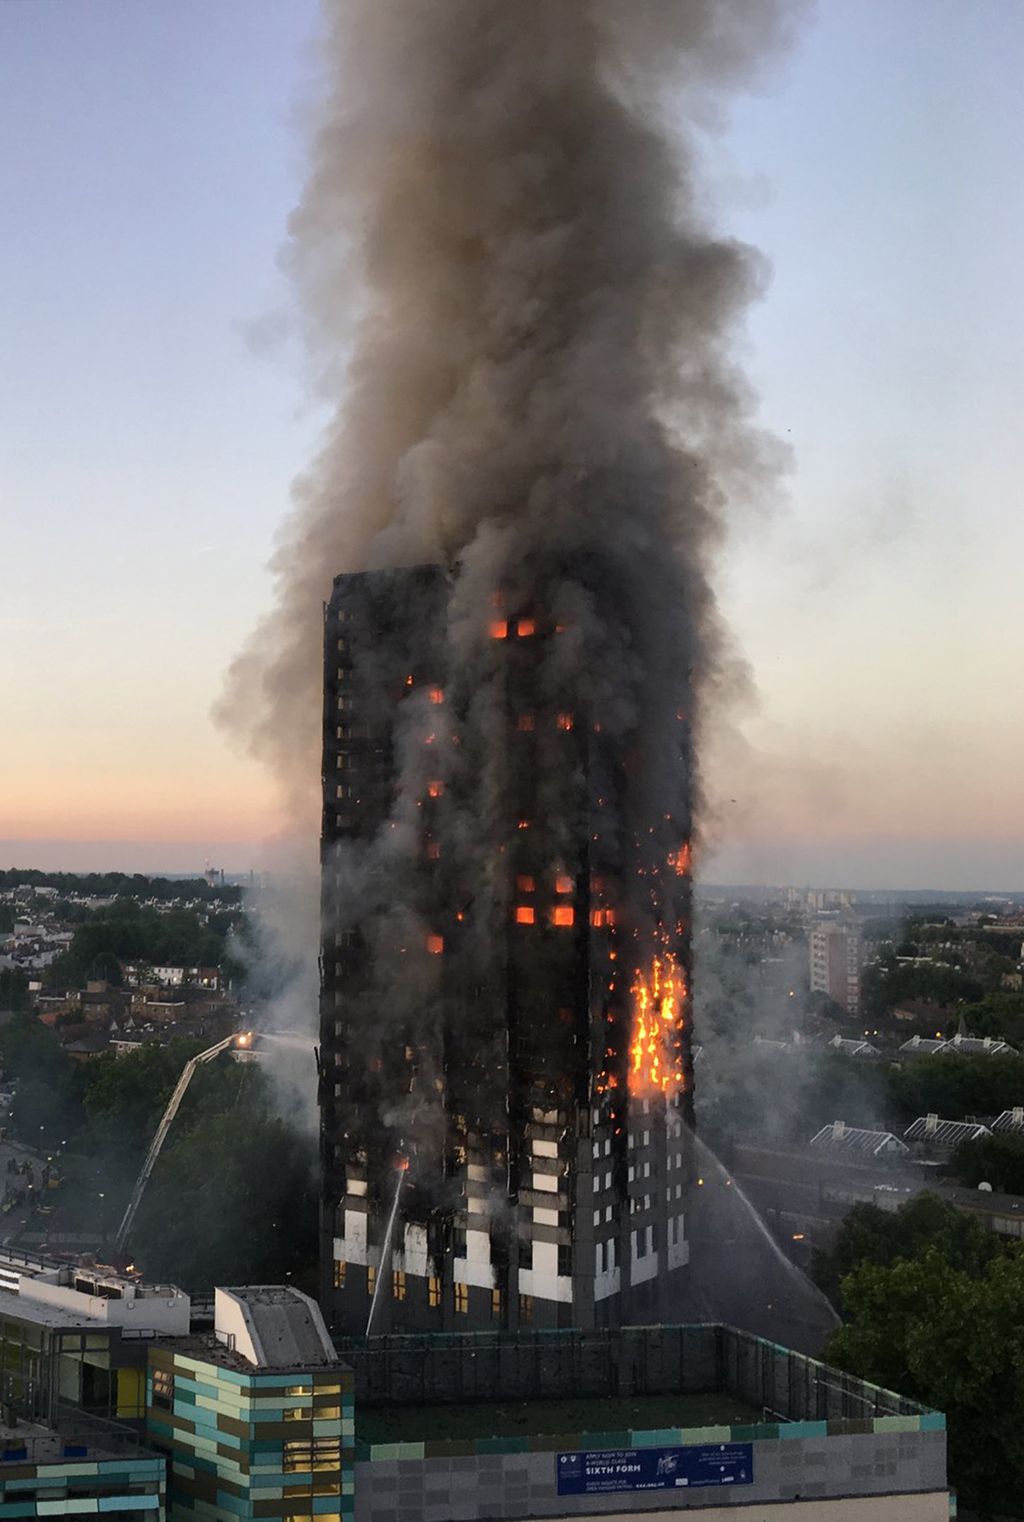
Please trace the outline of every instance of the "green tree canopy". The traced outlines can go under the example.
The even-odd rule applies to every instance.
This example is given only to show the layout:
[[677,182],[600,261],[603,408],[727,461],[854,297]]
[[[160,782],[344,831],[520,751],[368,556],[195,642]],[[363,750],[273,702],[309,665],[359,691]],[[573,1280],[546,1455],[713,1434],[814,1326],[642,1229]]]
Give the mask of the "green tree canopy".
[[281,1282],[309,1271],[316,1258],[315,1149],[311,1138],[303,1138],[278,1117],[249,1104],[243,1112],[204,1116],[167,1148],[156,1169],[139,1215],[133,1253],[148,1277],[171,1280],[193,1291],[209,1290],[217,1284]]
[[887,1268],[898,1261],[916,1259],[931,1248],[940,1252],[948,1265],[973,1277],[981,1275],[1001,1250],[999,1240],[978,1221],[930,1192],[923,1192],[897,1211],[888,1213],[871,1204],[858,1204],[847,1214],[833,1248],[819,1251],[814,1260],[813,1278],[831,1299],[843,1309],[842,1286],[848,1274],[866,1263]]
[[887,1071],[891,1104],[895,1112],[906,1121],[932,1112],[949,1119],[960,1119],[967,1115],[993,1115],[1024,1102],[1024,1056],[970,1056],[945,1054],[912,1058]]
[[984,1513],[1003,1512],[1019,1515],[1024,1488],[1024,1386],[1019,1373],[1024,1357],[1024,1258],[1018,1250],[992,1258],[979,1277],[954,1266],[936,1244],[917,1258],[899,1260],[888,1266],[866,1261],[844,1278],[841,1294],[849,1321],[832,1336],[825,1354],[828,1361],[852,1373],[919,1400],[947,1414],[951,1476],[964,1501]]
[[30,1006],[29,979],[25,972],[17,968],[1,968],[0,973],[0,1010],[19,1012],[27,1011]]
[[959,1182],[969,1187],[975,1187],[982,1182],[988,1182],[994,1190],[1011,1194],[1024,1195],[1024,1138],[1016,1135],[999,1133],[973,1141],[965,1141],[959,1146],[951,1162],[951,1172]]

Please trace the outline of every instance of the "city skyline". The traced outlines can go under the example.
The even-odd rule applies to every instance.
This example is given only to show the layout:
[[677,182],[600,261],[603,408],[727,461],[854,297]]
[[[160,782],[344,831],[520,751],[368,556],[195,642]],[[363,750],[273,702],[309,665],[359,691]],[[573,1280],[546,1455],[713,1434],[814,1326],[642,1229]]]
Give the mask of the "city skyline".
[[[1014,70],[1024,19],[997,3],[847,7],[826,0],[762,91],[743,100],[705,167],[718,229],[759,246],[775,269],[740,356],[762,398],[761,420],[795,455],[774,512],[740,512],[715,579],[736,646],[751,666],[759,697],[739,710],[745,740],[720,739],[705,752],[711,843],[704,874],[719,881],[804,881],[859,886],[1019,888],[1024,812],[1013,784],[1024,722],[1014,710],[1015,569],[1024,543],[1013,491],[1021,449],[1011,424],[1021,384],[1013,371],[1020,317],[1007,299],[1024,220],[1013,160]],[[289,300],[276,260],[302,178],[303,138],[296,121],[308,92],[314,4],[204,7],[186,0],[168,14],[112,3],[78,10],[14,3],[0,13],[7,136],[23,146],[1,171],[14,236],[0,255],[8,291],[3,500],[10,583],[0,623],[7,655],[7,744],[0,762],[0,855],[3,865],[181,871],[210,860],[235,872],[261,865],[281,820],[270,783],[254,762],[233,754],[208,717],[229,661],[271,592],[265,568],[294,478],[308,461],[322,420],[295,363]]]

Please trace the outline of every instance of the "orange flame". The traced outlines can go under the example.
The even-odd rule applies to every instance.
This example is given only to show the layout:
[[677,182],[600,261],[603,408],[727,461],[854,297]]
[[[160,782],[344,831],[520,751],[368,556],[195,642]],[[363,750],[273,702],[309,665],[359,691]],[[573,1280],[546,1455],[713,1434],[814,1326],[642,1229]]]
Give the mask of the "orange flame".
[[631,988],[634,1004],[633,1034],[630,1051],[630,1091],[636,1094],[669,1093],[682,1085],[683,1079],[679,1056],[667,1050],[667,1040],[682,1030],[687,993],[686,979],[675,958],[670,952],[654,959],[648,974],[638,971]]
[[670,854],[668,858],[668,866],[674,870],[677,875],[686,876],[691,873],[692,865],[692,850],[689,843],[684,843],[677,851]]

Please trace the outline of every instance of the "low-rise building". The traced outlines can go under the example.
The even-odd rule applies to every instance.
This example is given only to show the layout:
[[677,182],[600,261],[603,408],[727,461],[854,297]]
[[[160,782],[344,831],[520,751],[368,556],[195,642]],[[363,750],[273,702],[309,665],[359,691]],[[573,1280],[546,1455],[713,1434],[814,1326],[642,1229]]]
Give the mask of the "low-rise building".
[[167,1456],[170,1517],[203,1517],[233,1522],[239,1519],[316,1519],[333,1522],[353,1515],[355,1490],[352,1376],[340,1364],[316,1304],[292,1287],[265,1286],[215,1291],[214,1329],[203,1335],[155,1340],[150,1345],[146,1425],[151,1442]]
[[879,1059],[883,1057],[883,1052],[865,1039],[844,1038],[838,1034],[832,1038],[828,1044],[830,1048],[840,1055],[864,1059]]
[[948,1522],[944,1416],[732,1327],[706,1325],[489,1336],[394,1336],[342,1342],[338,1350],[355,1375],[356,1517],[362,1522],[518,1522],[526,1518],[616,1522],[643,1515],[660,1522],[694,1511],[712,1522]]
[[1006,1042],[994,1037],[975,1037],[958,1033],[943,1044],[936,1055],[992,1056],[1018,1055],[1017,1049]]
[[893,1133],[850,1126],[843,1121],[837,1120],[822,1128],[810,1141],[810,1146],[820,1150],[872,1158],[887,1156],[907,1155],[910,1149]]
[[991,1135],[989,1128],[980,1122],[944,1120],[933,1112],[916,1119],[904,1132],[904,1140],[922,1154],[940,1157],[949,1156],[965,1141],[972,1141]]
[[164,1517],[165,1464],[161,1456],[145,1451],[133,1433],[110,1426],[100,1429],[75,1421],[74,1417],[56,1427],[14,1418],[0,1423],[0,1517],[7,1519],[34,1519],[44,1517],[77,1517],[102,1515],[115,1522],[117,1518],[137,1518],[139,1522],[161,1522]]

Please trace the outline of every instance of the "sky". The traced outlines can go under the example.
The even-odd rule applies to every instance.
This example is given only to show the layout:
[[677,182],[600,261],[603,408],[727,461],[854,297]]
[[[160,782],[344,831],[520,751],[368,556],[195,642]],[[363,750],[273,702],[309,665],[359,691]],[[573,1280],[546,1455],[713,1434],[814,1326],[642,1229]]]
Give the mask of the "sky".
[[[734,108],[726,131],[708,143],[707,194],[717,227],[762,249],[773,270],[766,296],[750,315],[738,354],[760,398],[759,420],[791,449],[791,464],[773,503],[736,504],[715,581],[735,646],[751,671],[750,695],[706,741],[703,876],[716,881],[895,887],[1024,888],[1024,704],[1021,695],[1024,438],[1022,124],[1017,63],[1024,54],[1024,7],[1007,0],[821,0],[786,61]],[[266,566],[294,479],[313,451],[321,422],[290,335],[289,293],[277,262],[305,169],[304,111],[314,71],[316,0],[175,0],[172,6],[117,0],[6,0],[0,7],[0,345],[0,866],[157,871],[261,866],[280,823],[271,782],[209,719],[228,663],[272,595]]]

